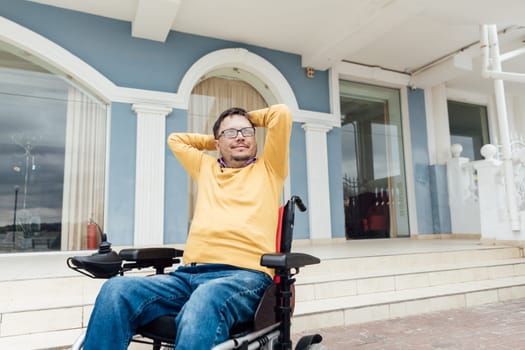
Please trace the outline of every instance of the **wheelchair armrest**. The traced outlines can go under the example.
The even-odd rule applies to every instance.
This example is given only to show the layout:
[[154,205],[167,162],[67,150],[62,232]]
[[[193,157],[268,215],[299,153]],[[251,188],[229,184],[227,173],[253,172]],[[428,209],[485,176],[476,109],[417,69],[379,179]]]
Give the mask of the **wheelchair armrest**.
[[67,259],[67,263],[68,267],[91,278],[109,278],[115,276],[121,272],[122,258],[113,251],[106,253],[97,253],[87,256],[75,256]]
[[320,259],[311,255],[303,253],[274,253],[270,254],[266,254],[262,255],[260,263],[261,265],[269,268],[282,269],[290,269],[294,268],[296,269],[304,266],[316,264],[320,263]]
[[160,248],[156,248],[124,249],[119,252],[119,256],[125,261],[130,261],[133,263],[125,263],[123,267],[126,270],[137,268],[153,267],[156,269],[156,273],[163,273],[164,269],[180,262],[179,256],[182,257],[184,251],[173,248],[162,247]]
[[169,259],[178,257],[182,257],[184,251],[173,248],[161,247],[159,248],[142,248],[136,249],[132,248],[128,249],[124,249],[119,252],[119,256],[123,259],[127,261],[140,261],[162,259]]

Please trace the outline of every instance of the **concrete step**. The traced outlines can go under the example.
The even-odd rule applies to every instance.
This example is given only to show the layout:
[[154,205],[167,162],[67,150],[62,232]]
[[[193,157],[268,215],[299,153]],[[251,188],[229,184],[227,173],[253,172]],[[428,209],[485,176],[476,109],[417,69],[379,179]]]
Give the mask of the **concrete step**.
[[69,329],[67,330],[53,331],[13,336],[0,337],[0,349],[15,349],[19,350],[30,349],[34,350],[37,349],[45,349],[47,350],[51,349],[55,350],[62,349],[71,349],[71,346],[81,333],[83,329]]
[[468,307],[481,304],[497,302],[525,297],[525,260],[519,247],[493,247],[481,246],[475,249],[431,252],[412,252],[405,254],[381,254],[370,256],[357,256],[333,259],[324,259],[320,265],[305,267],[297,277],[296,304],[292,331],[297,332],[326,327],[341,326],[377,320],[382,320],[447,309]]
[[511,277],[451,284],[421,288],[376,293],[310,301],[304,301],[296,303],[293,324],[293,331],[297,332],[320,328],[347,325],[378,320],[382,320],[447,309],[471,307],[471,306],[521,298],[525,297],[525,276]]
[[[477,249],[441,251],[431,252],[427,251],[406,253],[400,253],[396,252],[373,255],[358,255],[349,257],[333,258],[325,258],[319,256],[322,260],[320,264],[306,267],[301,270],[301,279],[312,276],[316,278],[320,276],[326,277],[333,276],[337,277],[347,273],[354,274],[358,273],[366,275],[387,270],[400,271],[458,264],[470,264],[476,262],[482,262],[522,258],[522,253],[521,249],[517,247],[495,246],[479,246]],[[303,249],[302,251],[308,253],[316,253]]]
[[[525,274],[525,261],[519,248],[478,246],[468,242],[433,242],[432,247],[420,252],[421,241],[406,240],[382,242],[368,250],[360,243],[350,246],[331,245],[321,252],[317,246],[295,249],[322,257],[321,264],[303,268],[297,278],[297,301],[294,322],[294,331],[396,317],[414,312],[444,308],[465,307],[480,302],[489,302],[525,296],[524,278]],[[65,338],[69,344],[86,324],[94,301],[103,280],[93,280],[70,271],[46,275],[37,269],[41,266],[45,271],[48,265],[63,269],[65,258],[50,256],[49,263],[13,271],[10,278],[0,279],[0,349],[21,348],[35,349],[61,347]],[[150,273],[142,271],[138,275]],[[30,344],[42,344],[37,347]]]
[[512,259],[481,261],[475,261],[470,263],[435,265],[397,269],[380,270],[369,272],[364,271],[346,272],[324,276],[316,275],[305,276],[297,275],[296,300],[301,301],[316,300],[375,293],[445,285],[449,284],[493,279],[517,276],[525,276],[525,258]]

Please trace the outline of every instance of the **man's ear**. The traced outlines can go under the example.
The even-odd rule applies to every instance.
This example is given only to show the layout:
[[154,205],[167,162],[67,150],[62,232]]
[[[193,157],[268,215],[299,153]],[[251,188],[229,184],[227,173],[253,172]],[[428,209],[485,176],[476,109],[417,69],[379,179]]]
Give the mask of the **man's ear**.
[[215,138],[214,143],[216,151],[220,153],[219,145],[219,141],[220,140],[216,139]]

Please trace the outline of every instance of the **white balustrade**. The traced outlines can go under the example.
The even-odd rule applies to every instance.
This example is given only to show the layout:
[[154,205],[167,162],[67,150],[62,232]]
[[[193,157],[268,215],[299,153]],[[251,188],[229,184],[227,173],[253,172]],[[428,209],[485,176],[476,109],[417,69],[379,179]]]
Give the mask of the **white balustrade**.
[[458,144],[454,144],[451,148],[452,158],[447,161],[447,172],[451,226],[452,233],[457,234],[479,234],[481,231],[480,218],[480,211],[478,197],[478,189],[476,172],[468,158],[461,157],[462,146]]
[[484,145],[481,149],[483,160],[471,161],[461,156],[462,147],[454,144],[451,149],[452,157],[447,163],[447,172],[452,229],[452,233],[481,233],[481,238],[484,243],[506,242],[525,242],[525,143],[515,140],[512,144],[513,181],[514,193],[510,196],[518,210],[519,228],[517,230],[512,220],[508,204],[509,200],[507,194],[506,175],[500,149],[492,144]]

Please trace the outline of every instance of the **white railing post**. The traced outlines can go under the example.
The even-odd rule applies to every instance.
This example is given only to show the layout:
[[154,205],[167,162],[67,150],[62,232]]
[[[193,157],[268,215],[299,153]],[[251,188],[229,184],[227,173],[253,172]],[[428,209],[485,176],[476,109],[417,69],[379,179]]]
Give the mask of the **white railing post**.
[[508,214],[507,207],[505,179],[502,172],[503,171],[502,162],[496,158],[497,152],[497,147],[488,143],[481,148],[481,153],[485,159],[480,161],[473,162],[473,166],[477,170],[481,228],[481,238],[484,243],[493,243],[494,241],[515,240]]
[[451,233],[456,234],[479,234],[481,231],[479,202],[477,192],[478,191],[474,175],[474,170],[467,157],[461,157],[462,147],[459,143],[451,146],[451,153],[452,157],[447,162],[447,176],[450,214],[451,220]]

